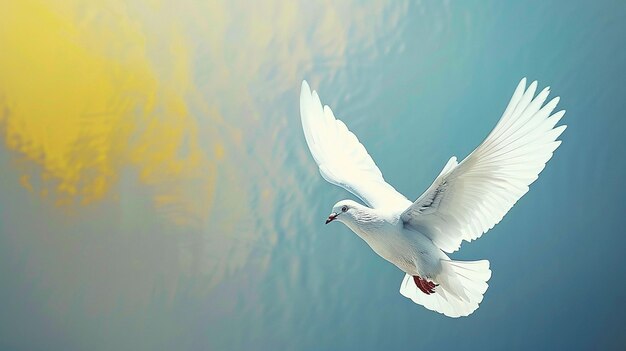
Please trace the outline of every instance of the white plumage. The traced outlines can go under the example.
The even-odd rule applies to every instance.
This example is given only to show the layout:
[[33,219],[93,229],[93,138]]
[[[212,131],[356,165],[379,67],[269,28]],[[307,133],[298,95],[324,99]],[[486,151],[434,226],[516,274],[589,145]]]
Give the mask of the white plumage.
[[549,94],[549,88],[545,88],[536,97],[537,81],[526,88],[525,77],[517,87],[499,122],[484,141],[460,163],[452,156],[431,185],[413,204],[385,181],[380,171],[363,146],[341,121],[337,120],[328,106],[323,107],[317,94],[303,80],[300,101],[301,118],[306,141],[324,179],[353,193],[366,203],[368,207],[349,200],[340,201],[335,205],[327,223],[336,219],[345,224],[368,243],[374,251],[406,273],[400,289],[401,294],[430,309],[452,317],[466,316],[476,310],[483,297],[491,274],[488,261],[463,262],[450,260],[446,254],[458,250],[463,240],[470,241],[478,238],[494,226],[527,191],[561,142],[556,140],[567,126],[555,127],[566,111],[553,112],[559,100],[558,96],[543,106]]

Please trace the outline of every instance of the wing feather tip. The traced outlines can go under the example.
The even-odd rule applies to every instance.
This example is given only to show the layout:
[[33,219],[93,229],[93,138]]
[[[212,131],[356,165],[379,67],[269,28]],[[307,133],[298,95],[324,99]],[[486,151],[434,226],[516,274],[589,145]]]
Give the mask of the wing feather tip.
[[306,80],[303,80],[301,86],[301,92],[300,97],[301,103],[303,99],[310,98],[311,94],[311,91],[309,86]]

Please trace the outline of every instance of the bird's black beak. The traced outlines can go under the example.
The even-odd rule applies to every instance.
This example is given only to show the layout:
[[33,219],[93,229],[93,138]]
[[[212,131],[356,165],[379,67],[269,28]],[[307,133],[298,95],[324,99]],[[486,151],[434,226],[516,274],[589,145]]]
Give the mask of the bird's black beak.
[[326,224],[327,224],[331,222],[337,218],[338,214],[333,212],[334,213],[331,213],[325,223]]

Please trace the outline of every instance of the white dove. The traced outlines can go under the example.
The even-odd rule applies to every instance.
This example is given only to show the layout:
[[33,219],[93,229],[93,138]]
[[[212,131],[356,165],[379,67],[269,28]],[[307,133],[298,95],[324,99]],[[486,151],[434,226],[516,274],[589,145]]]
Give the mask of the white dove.
[[359,236],[379,255],[406,273],[399,292],[416,303],[450,317],[468,316],[477,309],[487,288],[491,273],[488,261],[452,261],[446,254],[459,250],[462,240],[470,241],[478,238],[494,226],[527,191],[561,142],[556,140],[565,129],[565,124],[555,128],[556,123],[564,116],[565,110],[551,114],[559,100],[558,96],[542,107],[549,94],[549,88],[545,88],[535,97],[537,82],[533,82],[527,89],[525,77],[519,84],[497,125],[482,143],[460,163],[452,156],[429,188],[412,203],[385,181],[380,171],[364,147],[344,123],[336,118],[328,106],[322,107],[318,94],[311,91],[306,81],[302,82],[300,101],[301,120],[307,144],[323,178],[329,182],[344,188],[361,199],[367,206],[351,200],[342,200],[335,204],[326,222],[338,221],[343,223]]

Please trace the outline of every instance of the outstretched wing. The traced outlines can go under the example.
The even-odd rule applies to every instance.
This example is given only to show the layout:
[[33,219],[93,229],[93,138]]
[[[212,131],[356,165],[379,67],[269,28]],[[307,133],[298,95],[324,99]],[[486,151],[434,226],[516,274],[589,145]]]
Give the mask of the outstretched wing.
[[308,83],[303,80],[301,89],[300,102],[301,119],[306,141],[313,157],[318,165],[322,177],[329,182],[342,187],[357,196],[371,207],[376,208],[401,206],[408,207],[410,202],[385,181],[380,171],[364,147],[353,133],[349,131],[343,122],[335,118],[331,109],[327,106],[322,107],[319,97],[315,91],[311,92]]
[[497,224],[518,200],[529,190],[528,186],[536,180],[555,150],[562,142],[556,140],[565,129],[565,124],[555,128],[556,123],[563,117],[565,110],[551,114],[560,99],[555,98],[542,107],[549,93],[549,88],[545,88],[534,98],[538,82],[533,82],[526,90],[526,81],[524,77],[517,87],[502,117],[488,137],[468,156],[458,165],[455,157],[450,159],[440,174],[426,192],[417,199],[401,216],[405,225],[426,234],[442,251],[451,252],[458,250],[462,240],[470,241],[477,238]]

